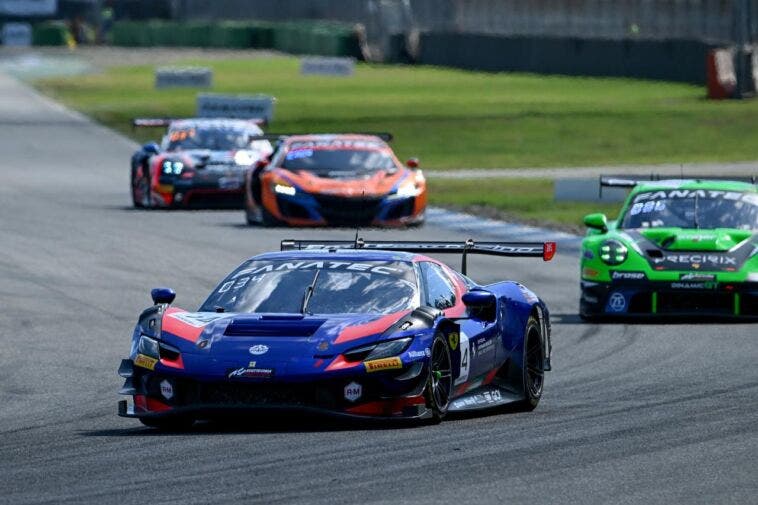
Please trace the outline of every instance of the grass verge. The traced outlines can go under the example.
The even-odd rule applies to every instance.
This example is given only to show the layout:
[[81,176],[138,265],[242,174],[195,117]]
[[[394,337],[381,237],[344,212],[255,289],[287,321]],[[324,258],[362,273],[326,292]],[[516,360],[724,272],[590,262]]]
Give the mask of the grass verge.
[[[396,137],[395,148],[401,158],[419,156],[424,166],[434,169],[458,168],[584,166],[590,165],[743,160],[758,159],[758,121],[758,101],[706,101],[703,88],[685,84],[618,79],[541,76],[521,74],[489,74],[442,68],[359,64],[354,78],[299,76],[299,60],[290,56],[244,60],[195,59],[183,63],[211,67],[214,71],[214,93],[267,93],[278,97],[277,109],[272,131],[287,132],[345,131],[392,131]],[[156,137],[160,132],[132,131],[128,121],[135,116],[186,116],[194,114],[196,89],[154,89],[154,69],[152,65],[107,68],[102,74],[40,80],[35,85],[47,94],[113,128],[141,141]]]
[[579,202],[555,202],[553,199],[554,181],[541,179],[486,179],[432,179],[428,181],[430,204],[467,211],[477,214],[557,228],[583,234],[585,230],[582,224],[583,217],[587,214],[595,212],[604,212],[611,218],[616,218],[622,204]]

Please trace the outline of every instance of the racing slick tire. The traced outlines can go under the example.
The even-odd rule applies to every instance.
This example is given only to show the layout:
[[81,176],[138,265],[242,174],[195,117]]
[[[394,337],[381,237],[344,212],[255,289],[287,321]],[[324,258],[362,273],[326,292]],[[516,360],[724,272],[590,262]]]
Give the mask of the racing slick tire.
[[130,184],[133,207],[136,208],[143,208],[143,202],[138,199],[136,192],[138,182],[139,183],[136,179],[136,167],[132,167]]
[[267,227],[277,227],[284,226],[286,223],[280,220],[275,217],[264,208],[261,208],[261,221],[263,225]]
[[171,416],[173,417],[150,418],[140,418],[139,420],[144,426],[156,429],[162,431],[173,431],[171,432],[185,431],[191,428],[195,421],[193,418],[182,416]]
[[431,355],[429,363],[429,376],[424,393],[427,405],[432,415],[430,421],[434,424],[439,423],[445,416],[448,409],[450,396],[452,392],[453,381],[452,376],[452,363],[447,340],[441,333],[437,333],[431,346]]
[[150,183],[149,179],[145,177],[142,177],[135,183],[138,184],[141,190],[141,199],[137,199],[135,191],[135,185],[133,182],[132,189],[132,195],[134,206],[137,208],[146,208],[148,209],[153,207]]
[[524,347],[522,367],[522,378],[524,390],[524,399],[516,406],[519,411],[531,411],[535,409],[540,401],[543,390],[544,382],[544,338],[541,331],[541,326],[538,320],[531,315],[527,322],[524,339]]

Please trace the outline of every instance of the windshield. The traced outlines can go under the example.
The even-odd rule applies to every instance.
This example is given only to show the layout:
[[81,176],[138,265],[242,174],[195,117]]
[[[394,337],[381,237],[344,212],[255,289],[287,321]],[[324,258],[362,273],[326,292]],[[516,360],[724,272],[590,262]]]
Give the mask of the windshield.
[[730,228],[747,230],[758,229],[758,195],[754,193],[702,190],[668,190],[640,193],[636,195],[621,222],[624,229],[669,227],[692,228]]
[[229,151],[233,150],[246,149],[250,147],[250,137],[246,130],[235,128],[207,128],[189,127],[191,128],[175,129],[170,131],[167,137],[166,151],[175,151],[199,149],[207,149],[217,151]]
[[341,172],[348,176],[360,173],[371,173],[382,170],[387,171],[392,171],[396,169],[395,161],[386,151],[371,149],[344,149],[322,148],[304,148],[289,149],[281,165],[283,168],[294,171],[305,170],[321,175],[339,176]]
[[227,312],[256,313],[363,314],[388,314],[417,307],[419,300],[415,271],[411,264],[405,262],[316,260],[296,261],[251,261],[245,263],[223,281],[203,304],[199,311],[211,312],[220,308]]

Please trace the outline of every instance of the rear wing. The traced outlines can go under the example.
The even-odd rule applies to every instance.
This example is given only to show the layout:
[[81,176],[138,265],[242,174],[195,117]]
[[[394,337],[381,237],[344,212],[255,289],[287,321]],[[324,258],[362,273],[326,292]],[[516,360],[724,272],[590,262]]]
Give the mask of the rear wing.
[[725,175],[715,176],[693,175],[681,174],[678,176],[670,176],[658,174],[650,174],[649,178],[643,179],[633,176],[626,175],[610,176],[605,176],[601,175],[599,178],[599,196],[602,197],[603,188],[608,187],[622,187],[631,188],[641,184],[659,181],[680,181],[682,182],[691,180],[712,181],[725,181],[746,182],[755,185],[757,181],[756,175],[748,176],[743,175],[737,176],[731,176]]
[[460,253],[462,257],[461,273],[466,275],[467,267],[467,255],[474,254],[507,257],[534,257],[541,258],[545,261],[551,261],[556,254],[557,246],[555,242],[475,242],[472,238],[462,242],[434,241],[367,241],[361,238],[357,238],[352,241],[333,241],[299,240],[289,239],[281,241],[280,251],[302,250],[369,249],[427,254],[431,253],[442,254],[455,254]]
[[327,136],[350,135],[360,135],[377,137],[386,142],[391,142],[394,138],[393,134],[386,132],[330,132],[328,133],[268,133],[254,137],[255,140],[281,141],[293,136]]
[[[197,117],[187,118],[166,117],[162,118],[132,118],[132,128],[154,127],[158,128],[170,126],[172,122],[186,120],[204,120],[225,119],[223,118],[195,118]],[[265,118],[256,118],[252,119],[243,119],[243,121],[248,121],[259,126],[266,126],[267,123]]]

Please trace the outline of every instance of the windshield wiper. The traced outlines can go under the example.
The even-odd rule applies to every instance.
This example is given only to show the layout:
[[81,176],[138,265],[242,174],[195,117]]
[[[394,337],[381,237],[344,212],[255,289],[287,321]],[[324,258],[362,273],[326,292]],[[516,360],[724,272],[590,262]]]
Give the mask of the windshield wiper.
[[318,280],[321,270],[317,270],[314,276],[313,280],[310,285],[306,287],[301,308],[301,313],[306,315],[307,311],[308,305],[313,294],[317,280]]

